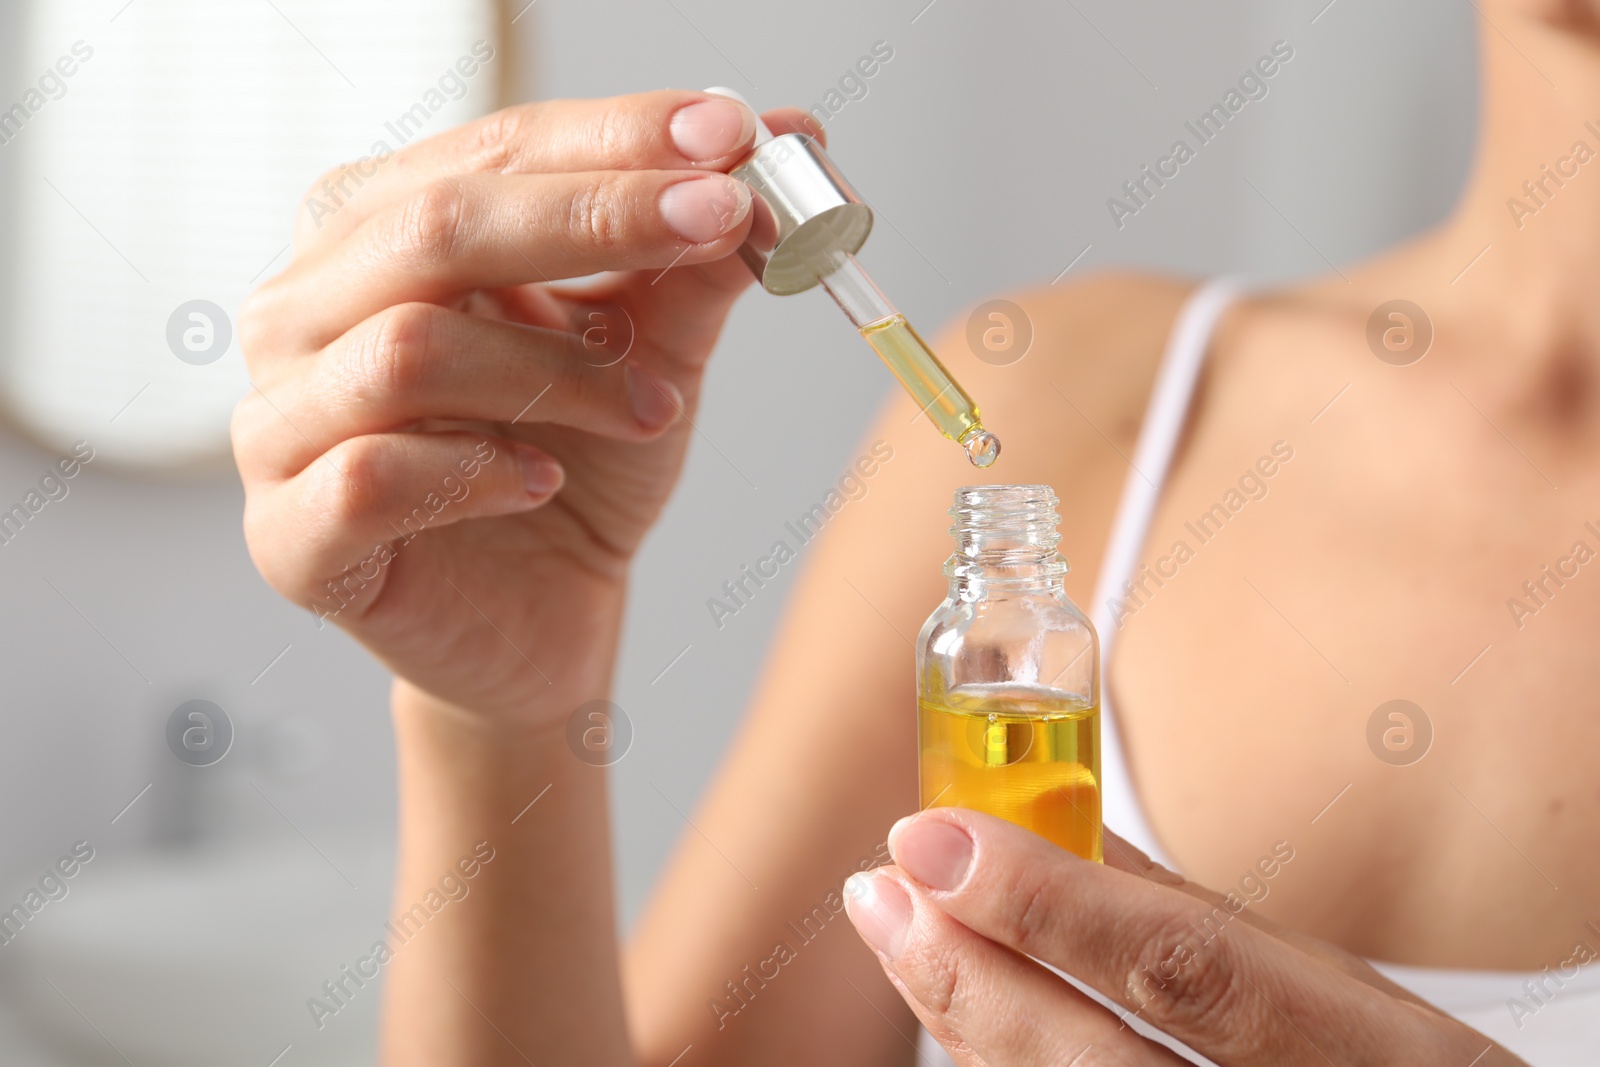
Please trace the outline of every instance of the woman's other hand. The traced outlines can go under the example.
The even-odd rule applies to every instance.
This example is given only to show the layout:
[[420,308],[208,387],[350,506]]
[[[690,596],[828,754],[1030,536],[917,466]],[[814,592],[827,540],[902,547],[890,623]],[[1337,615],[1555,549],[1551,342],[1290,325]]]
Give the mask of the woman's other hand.
[[1501,1047],[1401,990],[1353,955],[1251,916],[1244,903],[1187,882],[1108,834],[1106,866],[1085,861],[1004,820],[962,809],[936,807],[899,821],[888,838],[895,865],[852,876],[846,891],[847,911],[890,978],[927,1028],[963,1067],[1042,1064],[1176,1064],[1188,1061],[1139,1033],[1036,960],[1072,975],[1122,1009],[1225,1067],[1323,1067],[1329,1064],[1445,1064],[1504,1067],[1522,1062]]

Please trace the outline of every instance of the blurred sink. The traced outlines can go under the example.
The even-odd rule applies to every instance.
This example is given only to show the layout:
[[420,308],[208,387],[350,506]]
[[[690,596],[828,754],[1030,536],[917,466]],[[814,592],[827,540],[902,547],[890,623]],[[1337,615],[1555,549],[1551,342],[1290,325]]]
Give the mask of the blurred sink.
[[69,897],[47,906],[0,954],[9,993],[6,999],[26,1037],[51,1056],[40,1065],[207,1067],[225,1063],[265,1067],[281,1054],[280,1067],[358,1067],[376,1062],[375,1033],[381,994],[378,980],[369,981],[318,1028],[306,1001],[325,996],[320,986],[379,941],[386,918],[393,860],[388,841],[322,843],[323,852],[298,837],[242,847],[97,857],[73,882]]

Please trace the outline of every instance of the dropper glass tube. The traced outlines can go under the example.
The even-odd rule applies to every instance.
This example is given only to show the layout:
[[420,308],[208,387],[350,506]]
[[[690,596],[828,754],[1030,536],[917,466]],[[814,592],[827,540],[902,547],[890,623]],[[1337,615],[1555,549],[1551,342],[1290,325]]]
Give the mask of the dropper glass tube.
[[829,257],[832,269],[819,275],[819,281],[941,433],[962,445],[971,464],[981,468],[991,466],[1000,454],[1000,439],[983,427],[979,412],[972,399],[951,376],[903,314],[894,307],[852,255],[836,252]]

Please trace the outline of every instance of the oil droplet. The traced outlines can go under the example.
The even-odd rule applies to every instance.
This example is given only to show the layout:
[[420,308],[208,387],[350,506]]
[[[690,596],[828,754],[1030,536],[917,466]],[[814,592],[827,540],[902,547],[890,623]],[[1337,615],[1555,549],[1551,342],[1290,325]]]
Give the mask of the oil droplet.
[[995,463],[1001,451],[1001,442],[997,436],[987,430],[977,429],[961,443],[969,460],[975,467],[986,468]]

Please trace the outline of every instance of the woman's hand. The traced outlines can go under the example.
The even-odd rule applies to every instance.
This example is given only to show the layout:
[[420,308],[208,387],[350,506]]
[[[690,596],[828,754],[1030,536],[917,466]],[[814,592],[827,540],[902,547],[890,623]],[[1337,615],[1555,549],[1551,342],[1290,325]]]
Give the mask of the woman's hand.
[[1401,990],[1353,955],[1255,918],[1241,904],[1182,880],[1109,834],[1106,866],[1082,860],[1001,819],[955,808],[933,808],[899,821],[888,838],[896,865],[852,876],[845,895],[848,913],[891,979],[927,1028],[962,1065],[1175,1064],[1187,1061],[1140,1034],[1029,956],[1072,975],[1141,1020],[1225,1067],[1324,1067],[1328,1064],[1449,1064],[1494,1067],[1522,1063],[1498,1045]]
[[[321,210],[301,213],[294,263],[250,298],[239,322],[242,345],[255,386],[234,414],[233,441],[247,496],[245,530],[253,561],[278,592],[350,632],[412,684],[449,703],[500,716],[548,720],[598,692],[565,693],[551,682],[566,674],[576,690],[605,684],[614,650],[605,636],[614,625],[628,562],[658,513],[681,467],[706,358],[749,271],[732,255],[749,231],[750,191],[724,174],[754,139],[755,117],[739,103],[702,93],[665,91],[598,101],[559,101],[515,107],[411,147],[378,164],[339,168],[311,189]],[[595,286],[561,288],[549,282],[614,271]],[[797,125],[795,112],[770,116],[779,130]]]

